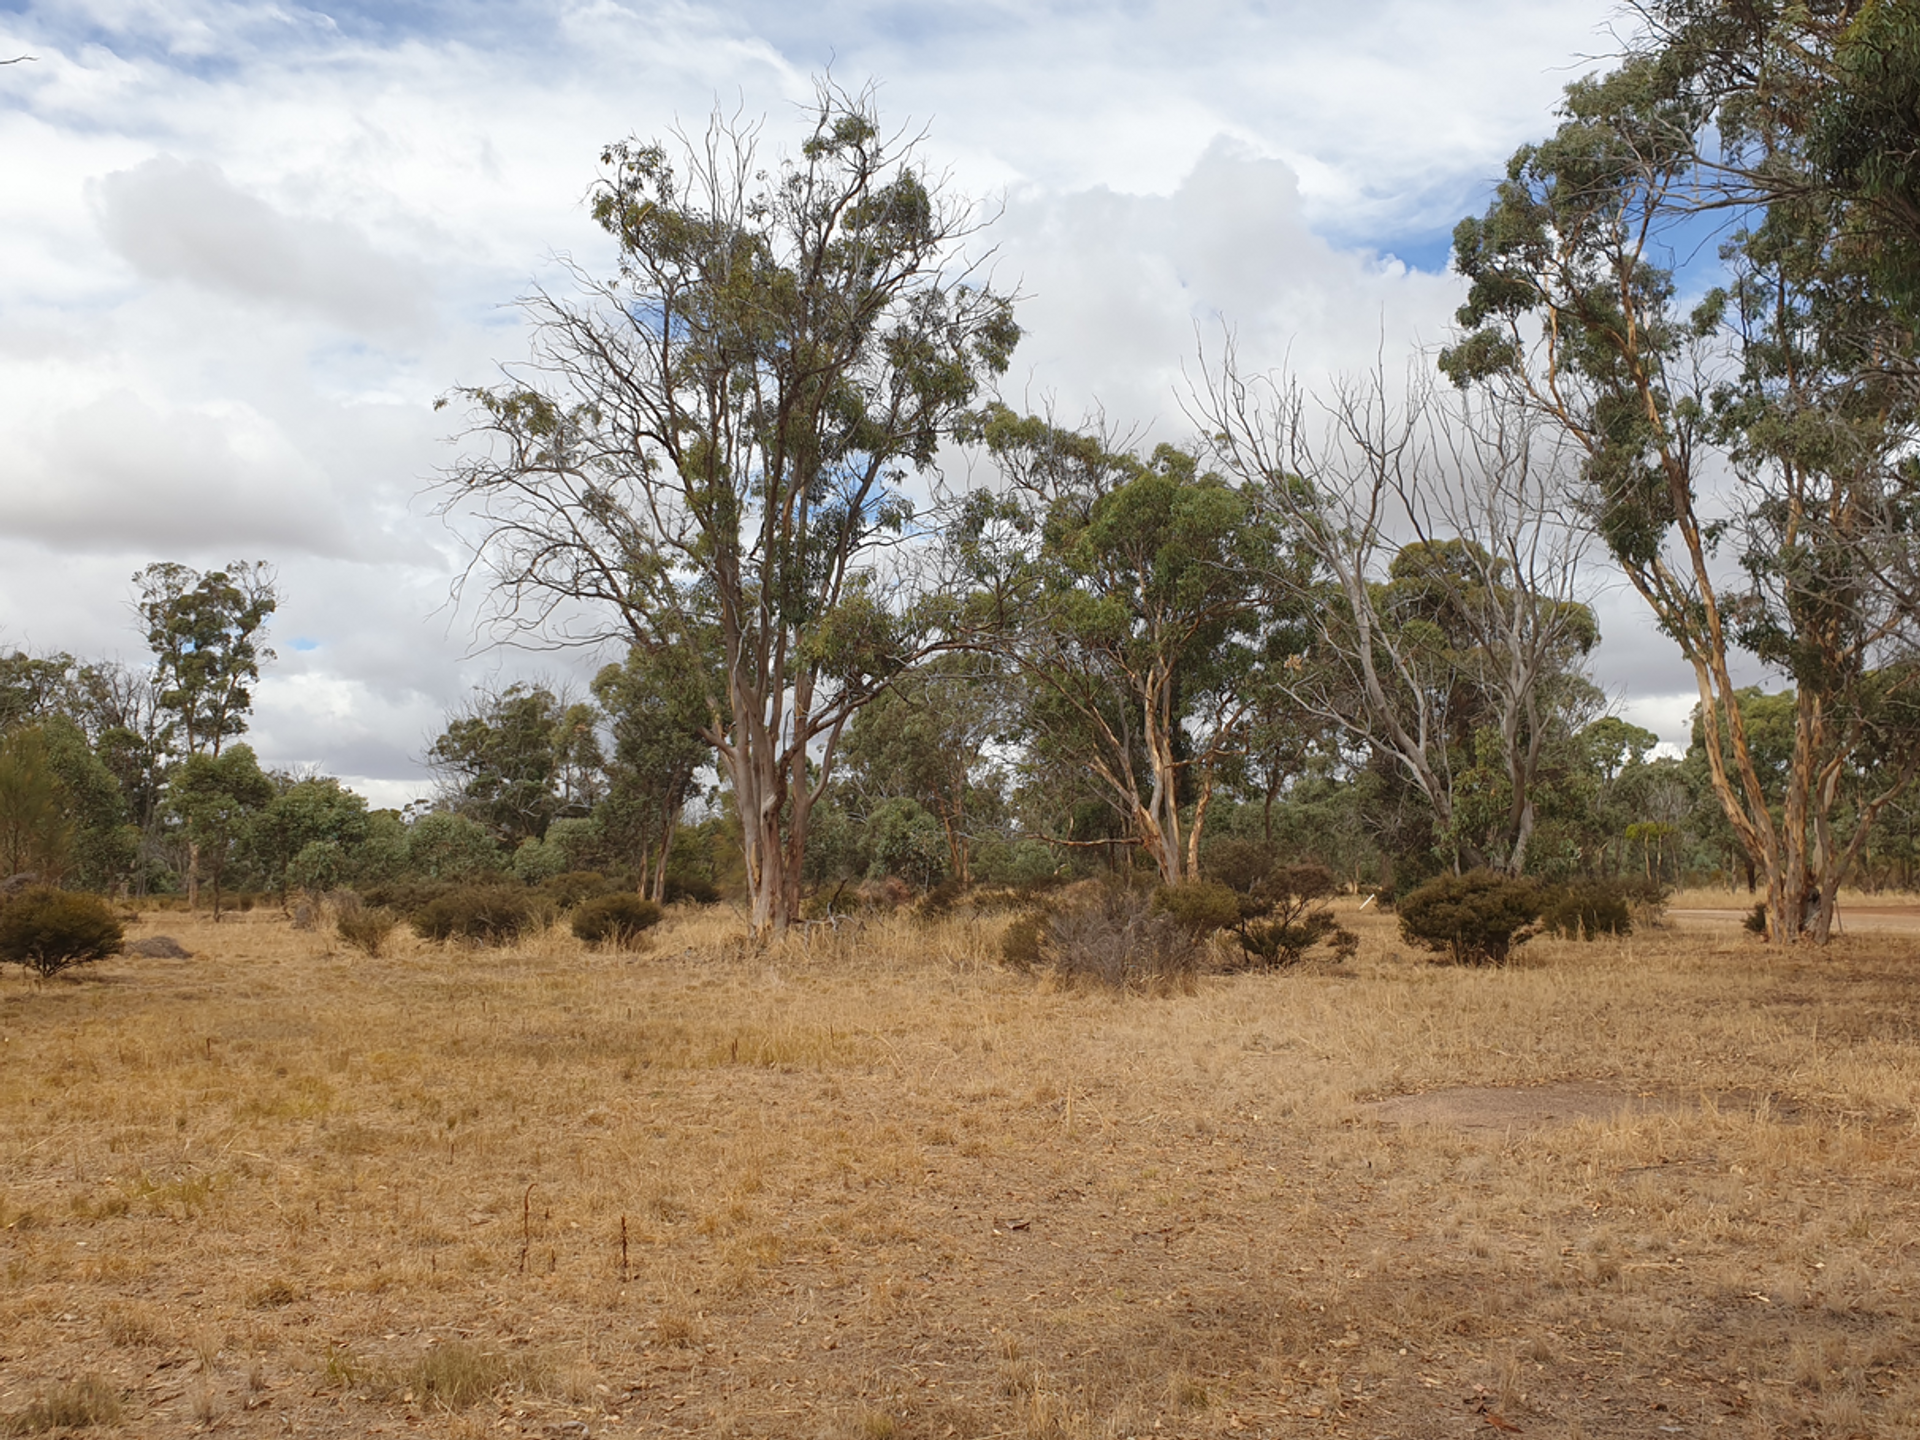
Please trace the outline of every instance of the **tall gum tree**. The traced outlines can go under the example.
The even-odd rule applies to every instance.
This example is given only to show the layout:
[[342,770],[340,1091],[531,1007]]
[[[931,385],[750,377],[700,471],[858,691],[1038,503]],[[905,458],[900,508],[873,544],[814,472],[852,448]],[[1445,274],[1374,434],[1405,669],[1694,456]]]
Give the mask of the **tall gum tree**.
[[718,658],[706,678],[705,728],[740,814],[753,927],[763,934],[783,929],[797,912],[810,811],[830,782],[842,729],[898,669],[939,641],[911,602],[915,509],[905,490],[912,472],[932,470],[939,445],[987,378],[1003,371],[1018,337],[1010,302],[964,266],[958,251],[977,230],[973,207],[944,194],[916,163],[915,147],[884,135],[869,96],[821,85],[799,153],[763,164],[757,128],[716,119],[700,138],[608,147],[592,215],[619,247],[612,277],[576,273],[579,295],[529,297],[535,354],[501,386],[458,392],[476,408],[475,445],[445,478],[445,511],[474,526],[474,577],[485,580],[494,618],[507,634],[554,644],[625,641],[652,649],[688,633],[712,633]]
[[[1451,404],[1417,374],[1396,394],[1382,371],[1340,383],[1324,398],[1311,397],[1288,376],[1245,375],[1229,350],[1198,397],[1222,468],[1239,478],[1285,546],[1269,549],[1262,578],[1269,593],[1302,617],[1303,644],[1275,674],[1274,686],[1297,710],[1397,769],[1429,805],[1444,861],[1524,873],[1538,821],[1537,797],[1552,743],[1584,721],[1583,658],[1599,637],[1593,614],[1582,598],[1581,538],[1561,520],[1562,475],[1554,448],[1515,406]],[[1461,804],[1482,782],[1485,755],[1500,778],[1501,801],[1490,824]]]
[[[1914,385],[1911,325],[1885,290],[1885,245],[1862,243],[1863,224],[1885,238],[1888,212],[1833,186],[1818,160],[1821,132],[1848,93],[1838,55],[1860,6],[1722,6],[1682,0],[1643,7],[1649,29],[1618,69],[1569,87],[1555,134],[1516,153],[1488,211],[1457,227],[1454,258],[1471,291],[1458,317],[1467,334],[1441,358],[1456,383],[1501,386],[1552,419],[1583,451],[1588,516],[1617,563],[1694,670],[1709,783],[1734,833],[1767,881],[1768,936],[1777,943],[1828,938],[1839,888],[1860,855],[1876,815],[1910,784],[1920,752],[1891,741],[1910,731],[1914,671],[1909,659],[1913,598],[1888,581],[1907,570],[1913,515]],[[1758,765],[1734,672],[1742,651],[1794,682],[1795,714],[1792,760],[1778,785]],[[1722,221],[1727,284],[1683,314],[1671,266],[1702,212]],[[1876,788],[1843,805],[1853,756],[1875,746],[1889,759]]]

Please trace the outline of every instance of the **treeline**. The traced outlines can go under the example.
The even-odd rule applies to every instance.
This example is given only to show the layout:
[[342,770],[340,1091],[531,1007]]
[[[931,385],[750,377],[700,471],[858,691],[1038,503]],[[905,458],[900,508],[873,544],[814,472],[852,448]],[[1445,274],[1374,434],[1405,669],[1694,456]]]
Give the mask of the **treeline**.
[[[1515,153],[1488,209],[1457,227],[1453,265],[1469,284],[1453,345],[1315,393],[1225,352],[1203,356],[1184,404],[1196,440],[1142,454],[1108,433],[1011,412],[990,398],[1020,336],[1012,305],[966,259],[979,209],[940,188],[880,124],[870,96],[821,84],[811,128],[793,154],[763,159],[760,130],[720,122],[701,141],[609,146],[591,214],[620,250],[612,271],[525,301],[534,348],[506,385],[457,392],[473,418],[465,457],[445,476],[444,513],[470,537],[497,625],[551,640],[610,639],[682,666],[735,818],[753,925],[779,931],[816,887],[859,873],[962,880],[1092,863],[1142,867],[1170,888],[1204,877],[1213,840],[1254,836],[1394,888],[1440,870],[1530,875],[1625,866],[1750,877],[1772,941],[1826,940],[1842,883],[1907,875],[1908,794],[1920,757],[1913,508],[1920,493],[1920,186],[1913,165],[1920,36],[1909,5],[1754,5],[1658,0],[1614,69],[1569,86],[1552,136]],[[1597,636],[1587,598],[1603,554],[1695,672],[1699,739],[1684,761],[1663,762],[1607,724],[1584,667]],[[1722,283],[1691,305],[1677,272],[1713,230]],[[952,445],[974,450],[968,485],[949,488],[936,461]],[[1773,678],[1769,699],[1735,682],[1754,660]]]
[[[1183,403],[1195,437],[1145,451],[1100,427],[1017,413],[992,398],[1021,335],[1012,304],[969,260],[980,208],[941,189],[860,94],[825,83],[798,148],[765,157],[762,129],[718,120],[705,138],[608,146],[591,210],[618,263],[524,302],[533,350],[502,385],[455,391],[472,428],[442,487],[443,515],[474,547],[467,581],[495,632],[625,654],[577,699],[534,686],[481,697],[431,748],[443,787],[431,816],[364,816],[364,834],[272,827],[262,816],[308,781],[242,775],[244,747],[220,748],[237,708],[197,721],[156,642],[154,763],[126,778],[112,768],[125,726],[67,711],[82,741],[38,721],[39,774],[87,749],[113,778],[142,874],[329,886],[409,874],[614,872],[645,892],[738,894],[763,935],[862,885],[1024,884],[1095,871],[1148,876],[1170,892],[1248,864],[1310,863],[1397,895],[1429,876],[1723,878],[1755,888],[1771,941],[1826,940],[1842,884],[1911,884],[1919,744],[1920,170],[1920,33],[1909,6],[1656,0],[1615,68],[1569,86],[1552,135],[1515,153],[1486,210],[1455,230],[1454,267],[1468,284],[1454,344],[1314,390],[1225,351],[1201,356]],[[1626,580],[1697,679],[1694,743],[1677,759],[1613,715],[1588,677],[1601,570]],[[1678,271],[1713,227],[1722,282],[1690,305]],[[940,467],[958,446],[971,456],[964,486]]]

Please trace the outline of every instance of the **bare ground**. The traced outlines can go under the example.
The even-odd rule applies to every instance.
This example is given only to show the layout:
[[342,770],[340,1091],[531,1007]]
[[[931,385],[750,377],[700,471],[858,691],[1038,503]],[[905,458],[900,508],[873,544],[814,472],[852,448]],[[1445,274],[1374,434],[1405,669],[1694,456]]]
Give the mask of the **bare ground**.
[[1920,988],[1910,941],[1857,937],[1818,957],[1774,957],[1739,939],[1687,929],[1593,946],[1537,942],[1511,971],[1465,972],[1427,966],[1370,913],[1355,966],[1204,981],[1195,994],[1158,999],[1062,993],[990,963],[999,922],[879,922],[816,947],[752,952],[722,920],[682,917],[645,956],[591,955],[554,935],[507,954],[415,945],[370,962],[264,916],[216,927],[157,916],[198,958],[117,960],[49,985],[0,978],[0,1425],[32,1431],[97,1410],[127,1434],[982,1436],[1920,1435],[1915,1174]]

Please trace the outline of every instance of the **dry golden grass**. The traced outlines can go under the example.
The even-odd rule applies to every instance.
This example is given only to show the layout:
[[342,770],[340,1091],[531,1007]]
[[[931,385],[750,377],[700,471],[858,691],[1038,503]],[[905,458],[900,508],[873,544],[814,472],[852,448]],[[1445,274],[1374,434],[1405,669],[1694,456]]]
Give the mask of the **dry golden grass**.
[[[1547,1436],[1920,1436],[1920,1260],[1915,1251],[1920,992],[1911,939],[1854,935],[1820,956],[1771,957],[1725,922],[1588,945],[1537,941],[1505,972],[1433,968],[1369,910],[1353,966],[1203,980],[1193,994],[1149,999],[1060,990],[994,963],[1001,920],[876,921],[757,952],[725,912],[670,916],[644,955],[588,953],[561,931],[504,952],[439,948],[399,935],[379,961],[259,911],[219,925],[155,915],[198,959],[108,961],[56,982],[0,976],[0,1433],[96,1422],[138,1436],[667,1433],[817,1437],[1450,1436],[1506,1429]],[[1505,1091],[1463,1126],[1396,1126],[1371,1102],[1413,1091],[1545,1086],[1639,1105],[1561,1124]]]

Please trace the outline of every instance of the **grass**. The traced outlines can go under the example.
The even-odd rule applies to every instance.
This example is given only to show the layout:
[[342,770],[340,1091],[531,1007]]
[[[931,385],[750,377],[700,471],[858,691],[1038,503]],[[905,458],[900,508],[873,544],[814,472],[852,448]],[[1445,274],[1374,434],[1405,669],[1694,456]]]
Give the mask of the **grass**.
[[[557,929],[503,951],[443,947],[398,934],[377,962],[262,910],[213,925],[165,916],[196,960],[106,960],[67,980],[0,976],[0,1420],[18,1431],[81,1375],[117,1408],[35,1426],[114,1425],[133,1435],[535,1434],[578,1420],[595,1433],[822,1436],[1440,1435],[1517,1425],[1530,1435],[1920,1436],[1915,1167],[1920,1155],[1920,985],[1906,937],[1854,932],[1822,956],[1771,956],[1723,920],[1588,944],[1537,939],[1503,972],[1438,968],[1400,944],[1391,918],[1347,908],[1363,944],[1353,965],[1201,980],[1191,993],[1148,999],[1061,988],[996,963],[1004,919],[875,920],[757,951],[725,911],[668,915],[646,956],[591,952]],[[1514,1105],[1494,1127],[1396,1126],[1372,1102],[1418,1090],[1553,1084],[1663,1102],[1609,1119],[1561,1122]]]

